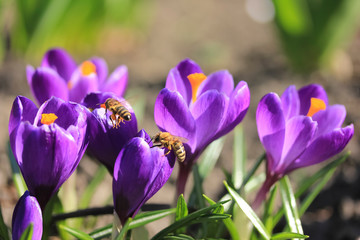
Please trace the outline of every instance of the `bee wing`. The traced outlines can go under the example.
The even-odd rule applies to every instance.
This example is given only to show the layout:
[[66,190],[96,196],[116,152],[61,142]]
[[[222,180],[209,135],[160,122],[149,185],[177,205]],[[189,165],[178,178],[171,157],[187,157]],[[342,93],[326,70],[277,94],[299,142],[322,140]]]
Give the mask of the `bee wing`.
[[188,139],[181,137],[177,136],[173,136],[175,137],[183,143],[187,143],[188,141]]

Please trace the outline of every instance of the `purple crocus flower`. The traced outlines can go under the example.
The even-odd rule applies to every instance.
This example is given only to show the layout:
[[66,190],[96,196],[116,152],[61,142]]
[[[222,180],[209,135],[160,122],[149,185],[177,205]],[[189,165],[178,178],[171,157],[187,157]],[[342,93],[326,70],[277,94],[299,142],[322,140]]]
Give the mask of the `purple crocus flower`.
[[178,193],[183,193],[188,175],[193,164],[204,150],[210,143],[231,131],[235,126],[241,122],[246,113],[250,103],[250,93],[246,82],[242,81],[238,83],[234,90],[234,83],[232,75],[228,71],[224,70],[215,72],[206,77],[199,66],[193,60],[185,59],[169,72],[166,82],[166,88],[160,91],[155,104],[154,117],[157,125],[161,131],[169,132],[173,135],[188,139],[188,142],[183,144],[186,150],[186,158],[184,162],[180,164],[180,170],[178,178],[177,187]]
[[[93,117],[89,119],[89,124],[90,140],[88,148],[88,152],[95,157],[102,163],[105,165],[111,174],[113,173],[114,163],[122,147],[132,138],[137,134],[137,121],[133,110],[129,104],[122,98],[116,96],[112,93],[92,93],[86,96],[82,104],[88,108],[93,109],[92,113]],[[107,110],[107,114],[105,114],[105,109],[100,107],[108,98],[116,99],[121,104],[131,113],[131,120],[121,123],[119,127],[114,126],[110,119],[111,111]]]
[[127,86],[128,74],[127,66],[122,65],[116,68],[112,74],[108,77],[108,70],[106,62],[101,58],[95,57],[85,61],[77,66],[74,60],[65,50],[57,48],[49,50],[45,55],[39,68],[35,69],[31,66],[27,66],[27,80],[33,94],[40,105],[52,96],[55,96],[64,100],[67,101],[81,102],[84,97],[89,93],[98,91],[105,92],[112,92],[117,96],[122,96]]
[[33,231],[32,240],[40,240],[42,236],[43,231],[43,227],[42,212],[39,204],[36,198],[30,195],[27,190],[19,200],[15,207],[13,214],[12,223],[12,239],[17,240],[21,239],[21,236],[28,226],[32,223],[33,225]]
[[33,102],[25,97],[19,96],[14,101],[10,116],[9,125],[10,143],[12,151],[18,164],[31,195],[36,197],[42,209],[43,209],[50,198],[70,176],[76,168],[88,144],[87,121],[87,116],[90,112],[86,108],[79,104],[66,102],[58,98],[53,97],[37,108]]
[[142,129],[137,135],[137,136],[131,139],[120,152],[115,164],[113,178],[113,197],[115,210],[122,224],[124,224],[129,217],[134,217],[137,213],[142,205],[148,200],[164,185],[171,175],[175,162],[175,158],[173,154],[169,154],[165,156],[165,150],[157,147],[152,147],[152,143],[148,134]]
[[267,177],[254,202],[254,207],[257,207],[265,198],[267,193],[273,184],[285,175],[296,169],[316,164],[326,160],[342,151],[345,147],[353,135],[354,131],[352,124],[343,128],[341,127],[346,117],[346,111],[344,105],[335,105],[329,106],[326,92],[321,86],[313,84],[304,87],[297,91],[295,86],[288,87],[280,98],[276,93],[269,93],[262,98],[258,106],[256,116],[257,126],[259,137],[266,151],[267,169]]

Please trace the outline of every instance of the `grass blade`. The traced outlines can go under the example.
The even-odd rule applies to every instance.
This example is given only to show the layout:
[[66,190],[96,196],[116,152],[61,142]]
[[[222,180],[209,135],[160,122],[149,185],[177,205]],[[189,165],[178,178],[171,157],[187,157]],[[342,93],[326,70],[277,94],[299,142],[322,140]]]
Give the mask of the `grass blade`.
[[232,181],[235,188],[235,189],[239,189],[245,177],[246,169],[246,146],[244,134],[242,125],[238,125],[234,130],[234,136],[233,153],[234,157],[233,159],[234,163],[234,167],[232,177]]
[[60,225],[58,227],[63,230],[67,232],[73,236],[81,240],[92,240],[94,239],[87,234],[77,229],[72,228],[62,224],[58,224]]
[[286,176],[279,180],[280,186],[280,191],[283,203],[285,210],[286,218],[291,231],[297,233],[303,234],[303,231],[296,204],[296,200],[291,187],[289,179],[287,176]]
[[224,182],[225,186],[230,194],[233,198],[237,204],[244,213],[247,216],[254,226],[263,237],[268,240],[271,237],[264,225],[253,210],[246,202],[243,198],[240,197],[240,196],[234,189],[230,188],[226,182]]
[[297,238],[305,239],[309,237],[308,235],[298,234],[300,233],[285,232],[281,232],[283,233],[278,233],[273,235],[271,238],[271,240],[283,240]]

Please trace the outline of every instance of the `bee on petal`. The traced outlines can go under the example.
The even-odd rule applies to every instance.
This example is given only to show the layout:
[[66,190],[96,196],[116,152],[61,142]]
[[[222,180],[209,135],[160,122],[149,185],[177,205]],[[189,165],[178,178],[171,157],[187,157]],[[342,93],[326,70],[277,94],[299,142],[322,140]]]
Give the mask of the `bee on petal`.
[[101,108],[105,108],[105,115],[107,112],[107,110],[111,111],[112,113],[109,117],[112,123],[113,123],[113,127],[120,127],[120,123],[124,123],[124,119],[126,121],[131,121],[131,114],[127,108],[120,102],[117,100],[113,98],[110,98],[106,99],[105,103],[101,104]]
[[168,132],[159,132],[159,133],[152,137],[151,140],[152,140],[154,144],[159,144],[152,147],[156,147],[155,146],[162,148],[167,148],[168,150],[169,151],[165,153],[165,155],[169,154],[171,150],[173,150],[175,155],[177,158],[179,162],[183,162],[185,160],[186,156],[185,147],[184,149],[183,143],[187,142],[187,139],[180,137],[172,135]]

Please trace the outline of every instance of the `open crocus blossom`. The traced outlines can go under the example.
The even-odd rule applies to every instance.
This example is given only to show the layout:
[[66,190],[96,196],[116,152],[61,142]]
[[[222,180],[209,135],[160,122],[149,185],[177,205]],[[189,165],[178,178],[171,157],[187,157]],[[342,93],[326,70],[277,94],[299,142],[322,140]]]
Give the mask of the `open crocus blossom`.
[[36,198],[30,195],[27,190],[19,200],[15,207],[13,214],[12,223],[12,240],[20,240],[23,233],[30,224],[33,224],[33,234],[31,239],[36,240],[40,240],[42,236],[43,231],[43,227],[42,212],[38,202]]
[[218,71],[207,76],[202,71],[200,67],[192,60],[186,59],[181,62],[174,68],[170,70],[166,82],[166,88],[160,91],[155,104],[154,117],[157,125],[161,131],[165,131],[188,140],[184,145],[186,152],[186,159],[180,166],[177,189],[178,193],[183,193],[186,181],[193,164],[206,147],[213,141],[226,134],[242,121],[248,109],[250,102],[250,93],[246,82],[240,81],[234,89],[234,83],[232,75],[226,70]]
[[[133,110],[129,104],[123,98],[115,96],[113,93],[91,93],[84,98],[83,105],[92,110],[92,116],[94,117],[89,118],[89,127],[90,139],[87,151],[105,165],[111,174],[113,173],[114,163],[122,147],[132,138],[137,134],[137,121]],[[107,114],[105,114],[105,109],[101,105],[109,98],[115,99],[118,103],[118,106],[124,106],[131,115],[131,121],[125,121],[118,126],[115,126],[110,117],[112,113],[111,110],[107,109]],[[121,117],[119,114],[118,118]]]
[[285,175],[296,169],[316,164],[321,162],[337,154],[343,150],[353,135],[354,131],[352,124],[343,128],[341,127],[346,117],[346,111],[344,105],[335,105],[329,106],[327,96],[325,91],[321,86],[312,84],[301,88],[298,92],[294,86],[288,87],[280,98],[276,93],[269,93],[262,98],[258,106],[256,115],[257,127],[260,140],[266,150],[267,170],[267,177],[254,202],[254,207],[257,207],[265,198],[267,193],[273,184]]
[[14,101],[10,116],[9,125],[10,142],[11,148],[31,195],[36,197],[42,209],[43,209],[50,198],[70,176],[76,168],[88,144],[87,121],[87,116],[90,112],[86,108],[79,104],[66,102],[56,97],[52,97],[38,108],[33,102],[25,97],[19,96]]
[[171,175],[175,162],[175,158],[173,154],[165,155],[165,150],[157,147],[152,147],[152,143],[150,138],[144,130],[141,130],[137,135],[137,136],[131,139],[120,152],[118,157],[115,162],[113,178],[113,198],[115,211],[123,225],[129,217],[134,217],[137,213],[142,205],[148,200],[164,185]]
[[123,95],[127,85],[128,73],[127,67],[123,65],[116,68],[108,78],[108,70],[106,62],[101,58],[95,57],[85,61],[78,66],[73,59],[64,49],[55,48],[48,51],[45,55],[39,67],[35,69],[31,66],[27,66],[27,80],[33,94],[40,105],[52,96],[55,96],[64,100],[68,100],[76,102],[81,102],[84,97],[89,93],[98,91],[105,92],[112,92],[119,97]]

